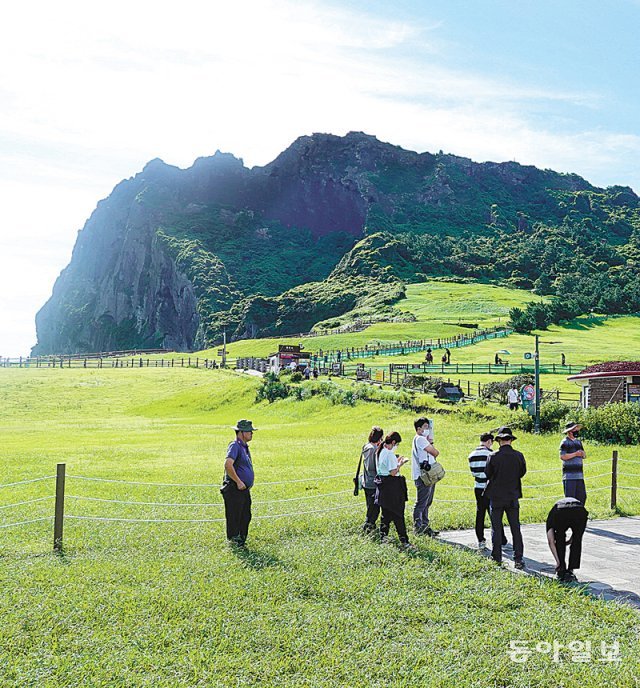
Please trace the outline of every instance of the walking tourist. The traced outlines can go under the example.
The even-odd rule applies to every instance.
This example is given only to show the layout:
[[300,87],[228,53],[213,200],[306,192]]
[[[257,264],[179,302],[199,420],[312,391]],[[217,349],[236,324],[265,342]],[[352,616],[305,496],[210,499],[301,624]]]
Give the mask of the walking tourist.
[[[546,522],[547,538],[550,549],[556,562],[556,572],[558,580],[566,582],[573,582],[577,580],[574,570],[580,568],[583,535],[585,531],[588,517],[588,513],[580,501],[572,497],[566,497],[556,502],[549,513]],[[568,543],[570,547],[568,565],[566,561],[566,549]],[[572,529],[570,541],[566,539],[568,529]]]
[[221,490],[224,499],[227,540],[233,544],[244,547],[247,539],[249,524],[251,520],[251,498],[250,491],[254,483],[254,471],[248,443],[252,440],[254,429],[251,420],[238,420],[238,424],[234,428],[237,438],[228,445],[227,454],[224,465],[225,473]]
[[380,508],[375,499],[376,494],[377,456],[383,437],[383,429],[377,426],[373,426],[368,437],[368,442],[363,446],[361,458],[363,463],[362,486],[365,494],[366,504],[366,520],[363,526],[364,533],[371,533],[376,530],[377,520],[380,513]]
[[406,481],[404,477],[399,474],[400,469],[408,460],[404,457],[397,457],[394,450],[401,443],[401,437],[399,433],[394,431],[386,436],[383,444],[379,450],[376,483],[377,487],[376,500],[382,511],[380,530],[382,544],[387,542],[391,523],[395,525],[400,541],[405,548],[410,548],[404,516],[405,504],[408,499]]
[[[486,542],[484,534],[485,522],[485,516],[489,511],[490,506],[488,497],[483,494],[486,486],[487,481],[485,470],[487,461],[492,452],[492,448],[494,441],[494,435],[491,433],[484,433],[480,435],[480,444],[468,455],[469,467],[475,481],[474,488],[476,503],[475,529],[479,550],[486,550]],[[503,547],[508,544],[501,521],[500,525],[501,537],[501,543]]]
[[420,471],[424,464],[431,464],[431,457],[435,458],[439,457],[439,452],[433,445],[429,438],[430,422],[425,416],[414,421],[415,434],[412,444],[412,478],[417,490],[416,500],[413,512],[414,532],[419,535],[437,536],[438,532],[431,529],[429,517],[429,509],[432,504],[435,490],[435,484],[426,486],[422,479]]
[[451,358],[451,353],[448,347],[445,350],[446,359],[447,357],[446,363],[449,364],[450,364]]
[[560,445],[560,457],[562,464],[564,496],[577,498],[584,506],[586,503],[587,496],[583,470],[583,460],[587,457],[582,444],[578,437],[578,433],[582,426],[574,422],[568,422],[563,431],[566,436],[562,441]]
[[488,483],[483,494],[490,499],[490,512],[492,528],[492,558],[499,564],[502,560],[502,516],[506,514],[511,532],[514,551],[514,564],[516,569],[524,569],[523,552],[523,541],[520,528],[519,511],[519,500],[522,496],[521,479],[526,473],[526,463],[524,455],[510,445],[516,438],[509,427],[503,426],[498,431],[495,437],[501,447],[488,457],[485,470]]

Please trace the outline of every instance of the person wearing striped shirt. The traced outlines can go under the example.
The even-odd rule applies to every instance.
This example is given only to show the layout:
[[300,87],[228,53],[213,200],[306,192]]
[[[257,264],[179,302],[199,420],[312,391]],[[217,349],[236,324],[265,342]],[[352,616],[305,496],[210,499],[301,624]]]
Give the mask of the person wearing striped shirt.
[[[489,511],[489,499],[483,495],[487,480],[485,469],[488,457],[491,455],[494,438],[493,433],[484,433],[480,435],[480,445],[470,453],[468,459],[470,469],[475,481],[474,488],[476,503],[476,509],[475,530],[478,543],[478,549],[482,550],[486,549],[486,542],[484,534],[485,522],[485,516]],[[504,546],[508,543],[503,531],[502,541]]]

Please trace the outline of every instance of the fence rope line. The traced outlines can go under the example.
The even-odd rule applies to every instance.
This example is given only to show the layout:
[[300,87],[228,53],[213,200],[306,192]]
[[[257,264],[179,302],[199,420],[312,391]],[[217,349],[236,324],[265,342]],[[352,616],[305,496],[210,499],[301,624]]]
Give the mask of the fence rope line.
[[44,521],[48,521],[53,520],[53,516],[49,517],[44,517],[33,519],[1,525],[0,524],[0,529],[10,528],[8,527],[16,526]]
[[619,471],[618,473],[619,477],[620,475],[628,477],[640,478],[640,474],[628,473]]
[[[535,473],[555,472],[561,470],[561,466],[559,465],[552,468],[527,470],[527,475]],[[592,466],[604,463],[611,464],[611,459],[605,459],[592,462],[588,462],[587,466]],[[457,469],[446,469],[446,473],[456,473],[467,474],[471,472]]]
[[[94,497],[77,495],[66,495],[65,498],[92,501],[132,505],[160,506],[175,507],[223,507],[225,502],[202,503],[198,502],[186,503],[177,503],[155,502],[133,501],[120,500]],[[271,504],[285,502],[297,501],[322,497],[327,497],[344,494],[353,492],[349,489],[328,493],[322,493],[282,499],[252,501],[252,505],[261,504]]]
[[624,486],[618,485],[617,488],[619,489],[636,490],[640,490],[640,487],[628,486]]
[[[129,522],[134,523],[138,522],[151,523],[205,523],[224,522],[226,518],[206,519],[136,519],[113,517],[104,517],[65,515],[65,519],[105,521]],[[349,504],[325,509],[277,514],[272,514],[253,517],[252,520],[259,520],[313,514],[321,514],[343,509],[352,508],[355,506],[361,507],[360,503]]]
[[52,475],[50,476],[46,476],[44,477],[27,480],[4,484],[0,485],[0,488],[3,488],[32,483],[38,482],[46,480],[53,479],[57,476]]
[[43,497],[24,501],[0,506],[0,510],[11,508],[43,501],[53,499],[54,495]]
[[[563,481],[559,480],[552,483],[542,484],[523,484],[523,489],[533,489],[557,486]],[[473,488],[473,483],[466,485],[455,485],[449,484],[444,481],[440,483],[440,489],[450,488],[451,489],[463,489],[467,490]],[[603,477],[610,477],[610,473],[604,473],[594,476],[587,476],[587,480],[594,480]],[[348,492],[351,490],[347,490],[344,492]]]
[[[73,475],[66,475],[67,479],[72,479],[101,482],[135,485],[166,487],[183,487],[206,488],[219,488],[221,483],[209,484],[195,484],[144,482],[102,478]],[[308,482],[333,479],[335,478],[351,476],[352,472],[327,476],[317,476],[283,481],[267,482],[260,482],[258,486],[292,484],[290,483]]]
[[[476,504],[475,500],[465,499],[437,499],[438,502],[443,503],[457,503]],[[545,499],[548,500],[553,497],[549,495],[542,495],[535,497],[524,497],[520,498],[520,501]],[[605,490],[609,490],[611,486],[605,486],[603,487],[593,488],[588,491],[590,492],[595,492]],[[640,488],[625,488],[628,489],[640,489]],[[553,484],[557,487],[558,483]]]

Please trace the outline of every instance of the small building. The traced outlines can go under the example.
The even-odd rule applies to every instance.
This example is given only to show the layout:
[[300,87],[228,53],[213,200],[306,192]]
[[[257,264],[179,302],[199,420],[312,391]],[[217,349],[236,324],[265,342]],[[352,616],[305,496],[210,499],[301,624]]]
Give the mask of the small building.
[[582,387],[581,397],[582,408],[599,407],[609,403],[625,402],[640,403],[640,362],[613,361],[587,367],[578,374],[568,377],[568,381],[574,381]]
[[449,383],[442,383],[436,390],[436,396],[441,399],[453,402],[457,402],[464,398],[464,393],[460,386]]
[[300,371],[309,364],[310,358],[308,353],[302,354],[300,345],[279,345],[277,353],[270,354],[268,358],[269,362],[269,371],[277,374],[281,370],[286,368],[293,369]]

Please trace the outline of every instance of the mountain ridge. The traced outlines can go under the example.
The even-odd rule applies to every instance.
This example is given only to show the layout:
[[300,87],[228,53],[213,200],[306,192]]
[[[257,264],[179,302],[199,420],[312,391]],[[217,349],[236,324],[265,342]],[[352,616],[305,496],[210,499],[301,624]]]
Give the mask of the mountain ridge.
[[[628,247],[633,258],[638,236],[638,196],[628,187],[597,188],[576,174],[564,174],[511,162],[478,162],[444,153],[418,153],[389,144],[361,131],[342,136],[327,134],[302,135],[267,165],[247,168],[239,157],[218,151],[212,156],[199,158],[186,170],[151,159],[138,174],[118,184],[108,198],[101,200],[78,236],[71,260],[54,285],[52,296],[36,316],[38,339],[35,354],[165,346],[187,350],[217,342],[224,328],[234,337],[284,333],[357,310],[364,303],[376,311],[374,295],[380,284],[415,280],[431,274],[485,277],[552,293],[561,274],[545,251],[545,241],[567,241],[579,248],[580,237],[589,236],[589,245],[582,251],[592,273],[599,257],[609,270],[625,262],[617,247]],[[524,264],[497,271],[491,263],[505,243],[526,254],[532,242],[551,279]],[[383,316],[392,310],[387,293],[379,304]],[[360,242],[376,234],[375,245]],[[308,283],[309,298],[300,291]]]

